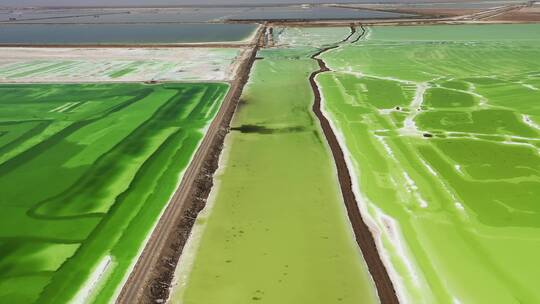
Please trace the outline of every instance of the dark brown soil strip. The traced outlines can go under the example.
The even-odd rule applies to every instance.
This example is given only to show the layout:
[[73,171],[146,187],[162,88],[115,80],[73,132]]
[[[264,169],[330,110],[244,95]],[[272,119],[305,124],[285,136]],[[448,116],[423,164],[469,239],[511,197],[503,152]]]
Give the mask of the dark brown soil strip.
[[361,216],[353,191],[351,178],[347,166],[344,155],[337,138],[333,131],[329,122],[323,114],[321,110],[321,94],[315,79],[318,74],[325,72],[330,71],[323,60],[317,57],[326,52],[339,46],[334,44],[334,46],[323,48],[310,57],[318,62],[319,69],[310,75],[309,81],[313,91],[314,97],[313,111],[318,119],[331,149],[336,166],[342,195],[345,203],[348,215],[354,231],[356,240],[362,252],[370,273],[375,283],[380,301],[384,304],[391,303],[389,304],[399,303],[392,282],[380,257],[373,237],[368,227]]
[[205,137],[185,173],[181,183],[159,221],[121,292],[116,303],[128,304],[139,303],[163,303],[168,298],[175,269],[198,213],[203,209],[213,184],[213,175],[218,167],[219,156],[223,147],[224,138],[229,131],[229,125],[240,99],[243,88],[247,80],[265,31],[263,28],[257,35],[257,42],[249,51],[248,57],[242,62],[238,72],[238,76],[232,84],[220,110],[211,124]]
[[366,34],[366,30],[363,25],[360,25],[361,31],[360,35],[355,39],[349,42],[352,44],[355,44],[356,43]]
[[339,42],[339,43],[343,43],[348,41],[356,32],[356,27],[353,25],[350,26],[350,31],[351,31],[349,35]]

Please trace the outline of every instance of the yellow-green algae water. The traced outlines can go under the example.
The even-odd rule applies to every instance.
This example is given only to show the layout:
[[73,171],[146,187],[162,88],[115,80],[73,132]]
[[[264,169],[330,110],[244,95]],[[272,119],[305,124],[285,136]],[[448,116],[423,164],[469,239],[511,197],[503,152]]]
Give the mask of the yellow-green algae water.
[[369,217],[384,248],[383,252],[400,297],[407,303],[540,303],[540,265],[537,261],[540,247],[540,25],[462,25],[458,26],[370,27],[366,40],[330,51],[322,56],[333,71],[321,74],[317,80],[323,89],[324,109],[336,128],[349,154],[351,170],[357,177],[356,188],[365,217]]
[[147,237],[176,187],[180,177],[202,137],[205,129],[217,111],[228,88],[227,84],[171,84],[155,85],[133,84],[62,84],[0,85],[0,303],[110,303],[138,256]]
[[318,124],[311,111],[313,96],[308,80],[309,73],[318,69],[316,62],[308,57],[316,50],[309,48],[264,50],[258,55],[265,58],[256,62],[232,125],[233,129],[227,140],[217,179],[217,186],[213,190],[207,207],[197,220],[192,236],[182,257],[170,303],[198,304],[202,303],[215,304],[272,303],[288,304],[313,303],[378,303],[376,291],[353,235],[342,200],[331,154]]

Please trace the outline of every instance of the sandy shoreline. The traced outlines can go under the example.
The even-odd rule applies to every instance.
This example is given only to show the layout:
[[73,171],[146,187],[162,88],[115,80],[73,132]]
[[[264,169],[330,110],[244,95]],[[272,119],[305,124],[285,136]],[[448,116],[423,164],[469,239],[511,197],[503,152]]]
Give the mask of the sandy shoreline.
[[[190,275],[203,234],[206,229],[206,224],[198,224],[195,222],[188,239],[185,245],[175,270],[173,278],[170,287],[170,291],[166,300],[168,302],[176,297],[181,298],[187,284],[187,279]],[[206,219],[211,215],[220,187],[220,181],[217,177],[221,176],[226,168],[226,165],[229,157],[232,137],[226,137],[224,143],[224,147],[220,155],[217,169],[213,176],[213,185],[204,207],[197,216],[197,220],[202,219]]]

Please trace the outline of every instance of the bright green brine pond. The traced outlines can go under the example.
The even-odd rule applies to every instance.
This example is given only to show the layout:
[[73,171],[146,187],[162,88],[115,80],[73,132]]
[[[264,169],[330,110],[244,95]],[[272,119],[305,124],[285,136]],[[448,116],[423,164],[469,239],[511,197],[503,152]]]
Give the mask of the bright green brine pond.
[[[171,302],[187,304],[225,304],[270,303],[291,304],[310,303],[341,304],[378,303],[375,288],[354,237],[341,196],[333,162],[324,137],[311,110],[313,95],[308,80],[310,73],[318,69],[316,62],[308,57],[316,50],[312,48],[264,50],[257,55],[265,58],[256,62],[232,125],[232,130],[226,141],[226,145],[217,177],[217,185],[213,190],[206,209],[198,218],[192,236],[182,257]],[[339,33],[347,36],[348,28]]]
[[461,25],[457,26],[381,27],[368,28],[367,38],[355,44],[348,44],[326,53],[322,56],[332,71],[320,75],[317,79],[324,96],[324,110],[333,123],[348,154],[351,172],[356,176],[355,185],[360,207],[374,229],[385,261],[401,299],[409,303],[540,303],[540,265],[537,261],[540,247],[540,25]]
[[133,84],[62,84],[56,85],[0,85],[0,273],[0,303],[47,303],[86,302],[109,303],[128,274],[148,236],[177,185],[181,175],[201,139],[208,124],[215,115],[228,88],[228,84],[171,84],[155,85]]

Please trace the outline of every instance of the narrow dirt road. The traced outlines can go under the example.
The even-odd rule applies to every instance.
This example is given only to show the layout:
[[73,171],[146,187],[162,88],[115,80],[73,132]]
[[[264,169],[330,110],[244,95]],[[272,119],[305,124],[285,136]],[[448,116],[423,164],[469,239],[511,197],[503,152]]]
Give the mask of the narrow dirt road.
[[218,113],[213,121],[187,169],[179,186],[160,219],[122,290],[116,301],[123,304],[146,303],[154,303],[166,300],[168,296],[170,286],[175,268],[197,214],[203,207],[212,185],[212,175],[217,168],[218,160],[225,136],[228,131],[230,121],[237,105],[265,31],[267,27],[260,27],[250,47],[243,53],[237,73]]
[[[352,187],[352,183],[343,152],[336,136],[333,131],[329,122],[321,110],[321,93],[315,79],[317,75],[330,70],[319,56],[324,53],[332,49],[338,48],[339,44],[321,49],[310,57],[318,62],[319,69],[310,75],[309,81],[313,91],[314,97],[313,111],[320,122],[322,128],[325,136],[331,149],[336,166],[342,195],[346,206],[347,212],[355,234],[356,240],[362,252],[370,273],[375,283],[380,301],[384,304],[390,304],[399,303],[392,282],[380,257],[373,237],[368,227],[361,216]],[[351,34],[342,43],[350,42]],[[361,37],[366,33],[365,29],[361,27],[362,30]]]

